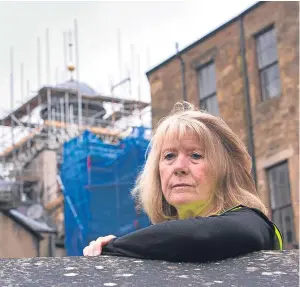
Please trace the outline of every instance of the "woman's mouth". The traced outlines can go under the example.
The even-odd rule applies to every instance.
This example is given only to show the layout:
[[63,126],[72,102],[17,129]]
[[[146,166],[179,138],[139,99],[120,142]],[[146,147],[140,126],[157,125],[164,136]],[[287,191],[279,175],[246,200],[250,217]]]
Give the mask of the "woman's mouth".
[[191,185],[183,183],[179,183],[181,184],[176,184],[172,186],[172,188],[179,187],[191,187]]

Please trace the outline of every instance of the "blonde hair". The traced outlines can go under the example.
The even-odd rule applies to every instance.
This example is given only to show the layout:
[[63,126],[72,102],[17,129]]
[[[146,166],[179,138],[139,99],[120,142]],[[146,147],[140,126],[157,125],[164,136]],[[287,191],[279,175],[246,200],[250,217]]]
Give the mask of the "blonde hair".
[[249,207],[256,208],[267,214],[267,210],[259,197],[251,175],[252,162],[244,144],[233,132],[223,120],[204,111],[198,110],[192,105],[186,102],[179,103],[174,106],[173,111],[159,122],[158,126],[154,133],[148,149],[149,153],[144,167],[137,179],[136,185],[132,192],[140,208],[144,210],[153,224],[165,221],[169,218],[177,219],[177,213],[175,209],[167,203],[163,195],[160,182],[159,165],[160,155],[163,142],[167,137],[177,135],[180,139],[185,135],[187,131],[191,131],[199,136],[204,145],[205,157],[208,161],[211,173],[215,181],[215,189],[212,195],[212,200],[214,204],[213,209],[209,210],[205,216],[214,215],[240,204],[245,205]]

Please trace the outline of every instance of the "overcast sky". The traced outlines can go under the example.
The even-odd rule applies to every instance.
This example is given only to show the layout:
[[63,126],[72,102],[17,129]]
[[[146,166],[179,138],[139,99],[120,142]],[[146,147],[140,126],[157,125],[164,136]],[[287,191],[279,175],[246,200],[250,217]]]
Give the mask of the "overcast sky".
[[[163,61],[175,53],[175,42],[179,42],[180,50],[202,37],[240,13],[257,2],[248,0],[238,1],[212,1],[186,0],[184,1],[130,1],[58,2],[0,2],[0,80],[1,110],[9,109],[10,85],[9,77],[10,71],[10,46],[14,47],[14,57],[15,105],[19,105],[21,99],[20,76],[20,64],[24,62],[24,81],[30,80],[30,91],[37,91],[37,37],[41,37],[42,61],[42,85],[47,84],[46,79],[45,41],[46,27],[50,32],[50,61],[51,75],[50,84],[64,81],[63,33],[73,28],[75,17],[78,21],[79,39],[79,61],[80,79],[100,93],[109,94],[109,77],[115,83],[120,80],[118,48],[118,31],[120,27],[122,48],[121,55],[123,71],[121,76],[126,77],[126,65],[130,68],[134,63],[133,74],[133,89],[131,97],[137,99],[137,57],[140,56],[141,83],[141,99],[150,102],[150,93],[145,72]],[[132,61],[130,45],[134,46],[135,59]],[[115,92],[120,96],[120,90]],[[24,89],[26,93],[26,82]]]

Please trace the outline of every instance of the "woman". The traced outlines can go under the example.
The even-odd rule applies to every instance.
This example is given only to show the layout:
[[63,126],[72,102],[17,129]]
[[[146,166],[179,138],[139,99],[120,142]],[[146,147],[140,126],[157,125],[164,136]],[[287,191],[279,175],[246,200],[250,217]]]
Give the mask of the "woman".
[[267,209],[259,198],[251,176],[251,159],[244,145],[225,123],[222,119],[196,109],[191,105],[185,102],[176,104],[172,113],[161,121],[154,134],[150,144],[150,150],[145,166],[138,179],[133,194],[150,219],[153,225],[119,238],[112,235],[98,238],[83,250],[84,256],[95,256],[101,254],[106,254],[159,260],[201,262],[216,260],[237,256],[264,249],[282,249],[282,240],[279,230],[267,217]]

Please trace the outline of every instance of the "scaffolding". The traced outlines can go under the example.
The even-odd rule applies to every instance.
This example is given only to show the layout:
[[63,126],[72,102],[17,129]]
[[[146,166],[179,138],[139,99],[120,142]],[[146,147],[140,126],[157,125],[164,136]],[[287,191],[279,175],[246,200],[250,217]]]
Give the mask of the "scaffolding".
[[[139,115],[141,110],[147,107],[147,103],[138,101],[119,99],[112,97],[99,95],[95,93],[85,94],[86,86],[71,80],[62,85],[52,87],[48,86],[41,88],[36,95],[16,109],[5,116],[0,121],[3,135],[0,139],[0,175],[3,179],[19,183],[20,193],[19,201],[25,200],[28,195],[24,187],[39,181],[34,171],[30,170],[30,163],[43,151],[48,150],[55,151],[58,171],[61,163],[63,144],[73,138],[79,136],[87,129],[107,143],[116,143],[130,132],[131,127],[128,118]],[[40,190],[36,194],[35,199],[42,204],[52,218],[58,231],[59,240],[63,241],[64,236],[63,197],[59,175],[57,181],[45,191],[45,186],[39,184]],[[81,107],[78,106],[78,93],[81,93]],[[106,109],[105,105],[111,105],[109,114]],[[48,194],[46,198],[42,194]]]
[[[11,68],[10,75],[10,111],[5,110],[0,117],[0,178],[4,183],[2,189],[16,195],[13,206],[8,200],[9,194],[0,190],[0,209],[16,208],[20,202],[30,202],[33,206],[40,205],[51,217],[54,222],[59,234],[63,240],[64,215],[63,211],[64,201],[63,187],[59,174],[60,166],[62,162],[62,150],[64,143],[76,137],[80,137],[85,131],[89,131],[106,143],[116,144],[123,138],[130,134],[133,126],[143,125],[143,120],[150,111],[149,104],[140,100],[140,90],[138,100],[125,99],[124,93],[121,97],[114,97],[114,90],[128,83],[130,99],[132,90],[132,79],[130,75],[124,78],[120,74],[120,82],[111,85],[109,96],[100,94],[84,83],[79,81],[79,65],[77,20],[74,20],[74,34],[64,32],[64,66],[69,72],[69,80],[59,84],[56,78],[56,85],[50,85],[49,30],[46,30],[46,76],[48,84],[42,87],[41,78],[41,48],[40,38],[37,39],[37,83],[39,88],[34,94],[30,96],[30,83],[27,79],[27,99],[24,99],[24,63],[21,63],[21,102],[18,107],[14,107],[15,96],[14,85],[14,71],[13,48],[10,49]],[[49,165],[56,161],[56,174],[51,176],[51,180],[45,179],[45,175],[41,181],[41,176],[36,170],[42,169],[39,165],[42,160],[48,161],[49,154],[48,150],[52,152],[50,157],[56,157],[52,163],[45,162]],[[31,208],[32,216],[37,217],[40,213],[39,208]],[[77,76],[75,81],[73,77],[73,72]]]
[[[85,93],[85,89],[86,85],[73,80],[71,80],[62,85],[54,86],[47,86],[40,89],[37,94],[19,107],[9,113],[0,120],[3,135],[1,136],[0,143],[1,177],[9,179],[19,179],[24,169],[42,150],[46,149],[59,151],[63,143],[78,135],[84,130],[88,130],[96,134],[105,141],[113,142],[119,138],[129,127],[128,118],[135,115],[140,111],[149,105],[143,102],[131,100],[118,99],[113,97],[98,95],[94,92],[89,94]],[[112,107],[113,112],[109,116],[104,106],[109,103]],[[78,103],[78,93],[81,93],[82,102],[80,107]]]
[[[114,89],[128,83],[130,97],[132,92],[132,78],[129,74],[123,78],[121,60],[121,38],[120,30],[118,35],[119,49],[120,81],[115,84],[111,84],[109,96],[101,95],[84,83],[80,82],[79,69],[79,51],[78,28],[77,20],[75,18],[73,30],[64,33],[63,38],[64,66],[69,75],[69,80],[60,84],[41,86],[41,42],[39,36],[37,40],[37,81],[39,89],[34,96],[24,102],[24,63],[21,63],[21,88],[22,104],[14,110],[15,93],[14,88],[14,51],[12,46],[10,50],[10,110],[0,120],[1,131],[0,144],[0,177],[4,179],[23,179],[21,175],[26,167],[41,151],[46,149],[59,151],[63,143],[78,135],[85,130],[95,133],[105,141],[114,142],[128,130],[132,117],[142,122],[142,110],[146,108],[148,104],[140,100],[140,89],[137,100],[124,100],[124,93],[120,99],[114,96]],[[50,62],[49,29],[46,29],[46,40],[45,44],[46,50],[46,79],[50,84]],[[29,81],[27,81],[27,92],[29,96]],[[76,80],[72,77],[74,73]]]

